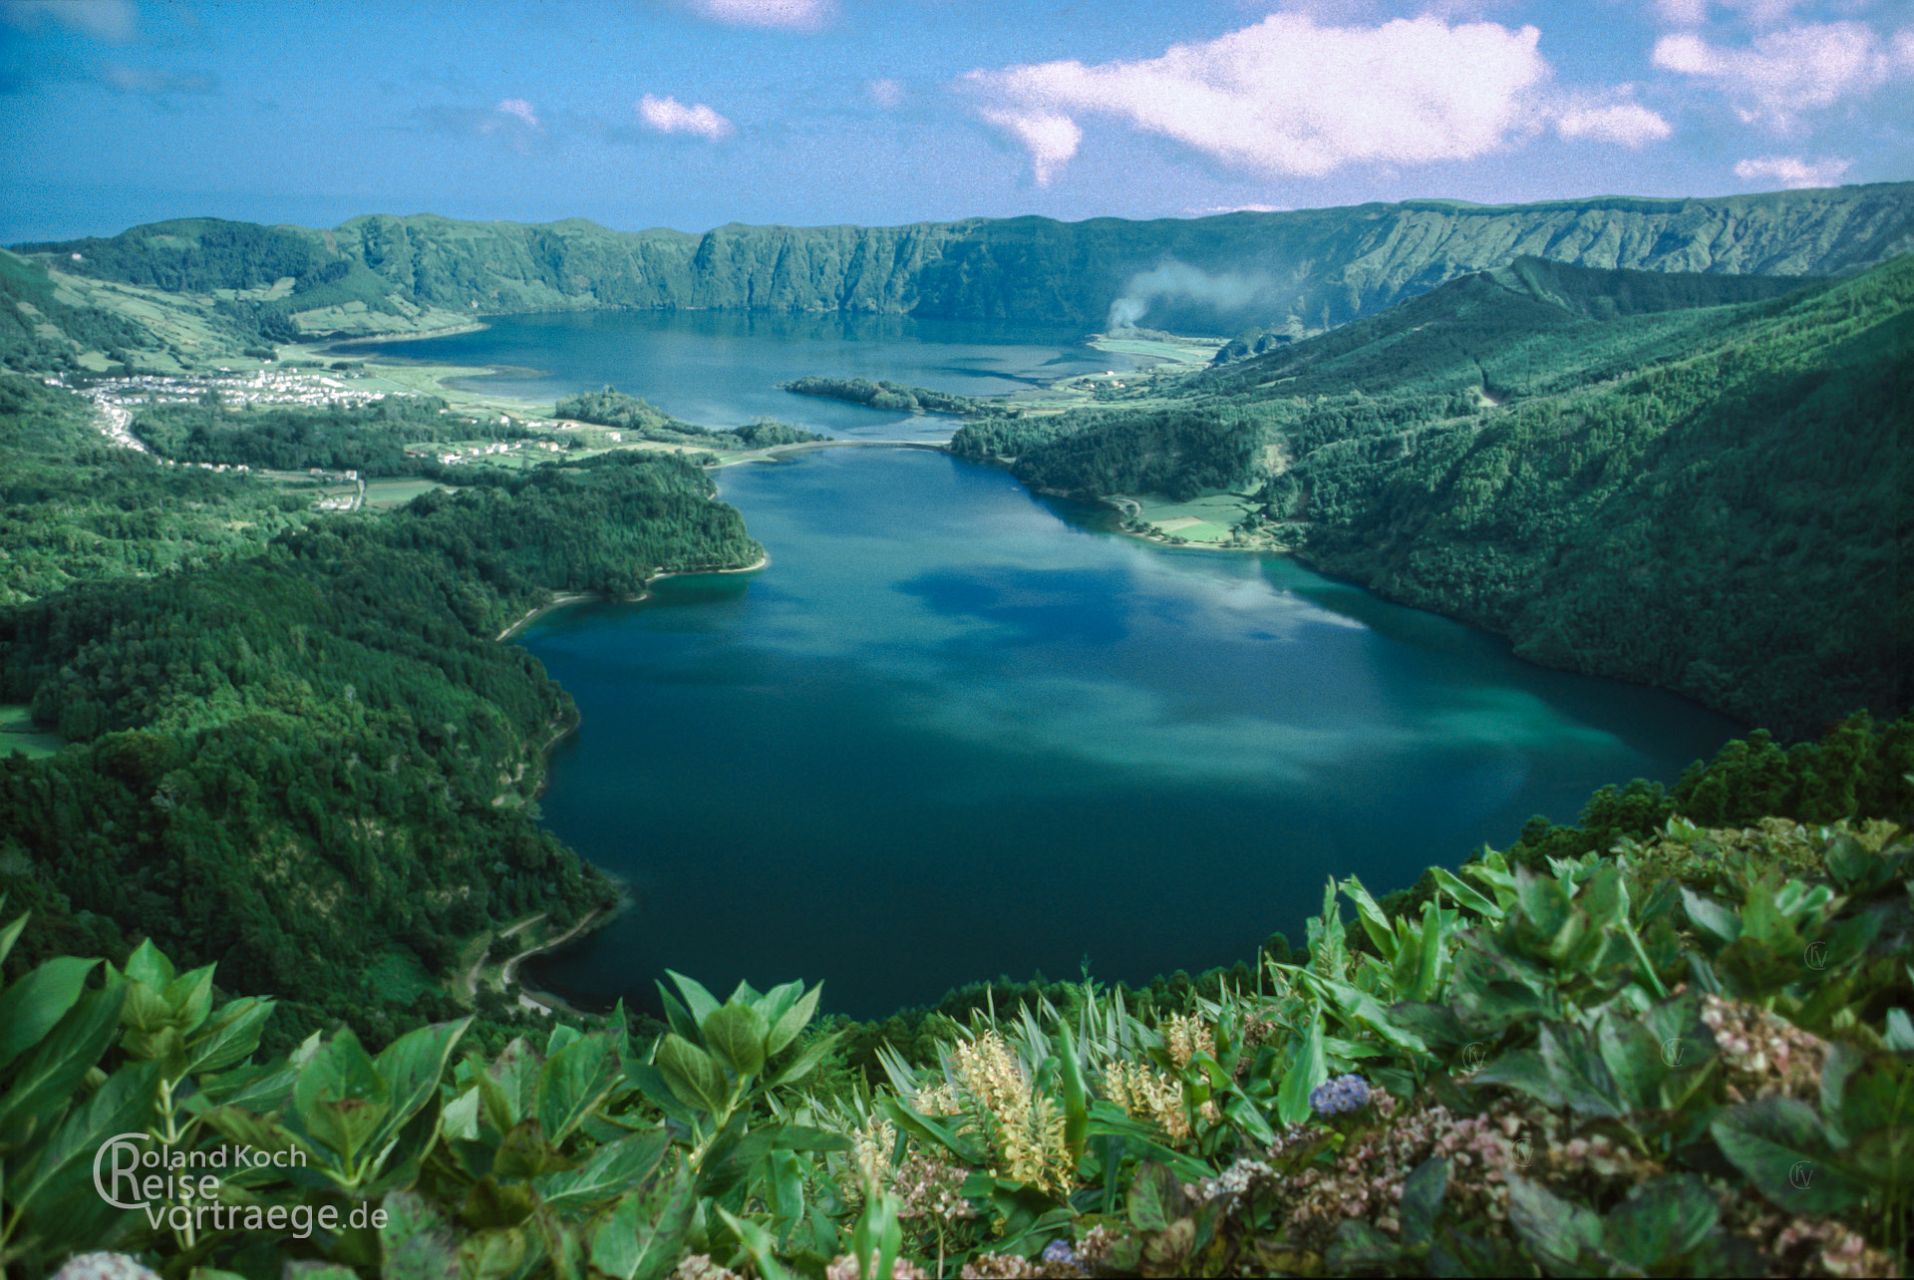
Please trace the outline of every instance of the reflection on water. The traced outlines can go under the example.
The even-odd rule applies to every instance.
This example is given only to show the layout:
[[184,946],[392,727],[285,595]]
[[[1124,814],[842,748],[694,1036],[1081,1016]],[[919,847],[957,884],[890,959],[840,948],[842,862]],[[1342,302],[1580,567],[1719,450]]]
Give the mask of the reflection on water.
[[611,382],[684,420],[706,426],[735,426],[766,416],[831,434],[877,438],[947,438],[955,424],[947,417],[914,417],[785,392],[778,385],[810,374],[887,380],[975,396],[998,396],[1074,373],[1133,367],[1128,358],[1091,350],[1077,334],[962,321],[916,320],[907,317],[678,311],[549,313],[495,318],[485,330],[429,340],[371,345],[388,358],[495,367],[494,374],[469,384],[495,394],[544,402]]
[[758,576],[667,580],[646,605],[584,607],[549,616],[523,639],[579,701],[584,725],[557,755],[543,809],[554,832],[632,884],[639,907],[604,932],[536,967],[533,978],[582,1000],[651,1002],[651,980],[669,966],[714,985],[825,978],[828,1006],[861,1015],[934,999],[956,982],[1002,974],[1074,976],[1086,958],[1100,977],[1130,979],[1236,961],[1277,928],[1297,938],[1329,875],[1358,875],[1377,892],[1409,883],[1429,861],[1458,862],[1482,842],[1507,843],[1534,812],[1570,819],[1594,787],[1640,775],[1667,779],[1733,734],[1732,723],[1671,695],[1527,666],[1492,637],[1329,580],[1282,558],[1165,550],[1109,534],[1085,513],[1034,497],[1005,474],[919,451],[848,450],[722,473],[721,487],[774,557]]

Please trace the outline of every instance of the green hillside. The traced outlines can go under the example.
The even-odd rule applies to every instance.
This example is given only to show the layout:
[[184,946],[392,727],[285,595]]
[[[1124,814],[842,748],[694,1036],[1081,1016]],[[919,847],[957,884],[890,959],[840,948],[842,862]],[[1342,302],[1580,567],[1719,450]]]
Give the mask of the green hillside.
[[[568,697],[521,648],[496,643],[497,633],[560,590],[630,597],[659,569],[749,565],[763,554],[702,472],[680,458],[626,454],[468,479],[470,488],[422,496],[398,511],[313,517],[310,497],[287,499],[266,478],[170,466],[102,443],[77,396],[0,374],[0,603],[0,703],[29,706],[34,720],[69,745],[42,758],[0,754],[0,889],[40,921],[19,959],[61,949],[123,953],[144,936],[196,964],[219,960],[227,981],[372,1030],[457,1008],[442,981],[464,938],[538,911],[568,921],[611,899],[606,882],[542,829],[525,801],[542,775],[545,747],[576,716]],[[436,414],[280,408],[227,415],[257,420],[261,449],[357,448],[375,423],[398,429]],[[154,432],[189,449],[234,425],[164,417]],[[387,965],[429,976],[420,984],[381,981]]]
[[1170,399],[1041,419],[993,419],[966,426],[953,446],[966,456],[1008,459],[1021,477],[1044,488],[1087,495],[1164,493],[1183,498],[1214,489],[1253,493],[1263,508],[1253,523],[1323,566],[1402,599],[1499,630],[1534,660],[1666,686],[1791,734],[1810,733],[1858,706],[1888,711],[1910,706],[1914,601],[1898,571],[1910,537],[1905,498],[1914,485],[1901,431],[1914,416],[1914,257],[1766,301],[1673,310],[1670,303],[1720,297],[1685,283],[1526,264],[1467,278],[1322,337],[1192,377]]
[[1509,207],[1428,202],[1157,221],[989,219],[883,228],[724,226],[698,236],[674,231],[615,232],[579,219],[544,225],[462,222],[430,215],[361,217],[328,232],[194,219],[137,227],[116,237],[21,246],[63,272],[214,297],[265,332],[383,332],[450,324],[475,314],[610,306],[877,312],[1102,328],[1119,299],[1131,299],[1158,327],[1233,332],[1252,322],[1314,333],[1368,315],[1458,276],[1528,256],[1588,267],[1737,275],[1828,276],[1914,249],[1914,184],[1881,185],[1691,200],[1604,198]]

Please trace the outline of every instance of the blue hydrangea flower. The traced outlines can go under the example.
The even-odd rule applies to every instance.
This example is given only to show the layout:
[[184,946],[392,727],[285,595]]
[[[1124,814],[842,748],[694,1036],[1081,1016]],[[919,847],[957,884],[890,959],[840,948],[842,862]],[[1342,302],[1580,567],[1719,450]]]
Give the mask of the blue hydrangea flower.
[[1311,1092],[1310,1099],[1311,1108],[1319,1115],[1325,1117],[1353,1112],[1367,1105],[1370,1099],[1370,1087],[1360,1075],[1346,1074],[1321,1084]]
[[1042,1252],[1041,1259],[1046,1264],[1076,1267],[1080,1265],[1078,1257],[1070,1241],[1059,1239],[1049,1243]]

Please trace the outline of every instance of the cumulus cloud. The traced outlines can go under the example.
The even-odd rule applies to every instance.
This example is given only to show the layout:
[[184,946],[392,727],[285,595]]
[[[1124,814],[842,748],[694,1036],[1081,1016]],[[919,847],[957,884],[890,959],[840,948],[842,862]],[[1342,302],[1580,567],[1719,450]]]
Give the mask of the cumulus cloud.
[[1367,26],[1323,26],[1304,13],[1277,13],[1257,24],[1211,41],[1174,45],[1158,58],[1090,64],[1068,60],[970,72],[965,83],[980,98],[979,117],[1013,135],[1028,150],[1039,183],[1047,182],[1078,150],[1082,117],[1105,116],[1174,140],[1225,164],[1263,174],[1319,176],[1353,163],[1411,164],[1478,157],[1531,129],[1528,96],[1550,73],[1533,26],[1512,29],[1489,22],[1452,25],[1431,16]]
[[1776,183],[1789,188],[1825,187],[1835,185],[1851,166],[1851,161],[1845,158],[1831,157],[1811,161],[1798,156],[1772,155],[1741,160],[1734,167],[1735,176],[1747,182]]
[[1039,186],[1048,185],[1055,173],[1075,155],[1082,139],[1082,130],[1070,116],[1051,112],[984,108],[980,113],[982,119],[1012,134],[1023,144],[1031,160],[1035,180]]
[[47,21],[58,24],[92,37],[113,42],[124,42],[132,39],[137,32],[137,14],[132,0],[3,0],[0,4],[0,18],[14,26],[31,28]]
[[1798,25],[1765,32],[1740,48],[1716,44],[1691,31],[1664,36],[1655,43],[1651,57],[1656,67],[1701,81],[1726,95],[1741,121],[1784,130],[1792,128],[1801,112],[1829,107],[1844,99],[1874,90],[1893,76],[1914,71],[1914,60],[1900,56],[1900,36],[1892,47],[1867,26],[1856,21]]
[[868,81],[866,87],[870,98],[880,107],[887,110],[894,109],[902,103],[907,93],[901,81],[893,78],[879,78]]
[[1571,97],[1557,104],[1552,111],[1552,121],[1557,134],[1565,139],[1601,141],[1636,148],[1671,137],[1674,129],[1661,114],[1632,100],[1624,93],[1606,98]]
[[210,74],[201,72],[177,72],[116,64],[104,64],[98,71],[100,81],[119,93],[159,98],[214,93],[218,86],[217,79]]
[[655,131],[668,134],[688,134],[716,141],[731,135],[735,131],[732,122],[706,104],[700,103],[689,105],[679,102],[675,97],[646,94],[634,105],[642,124]]
[[822,24],[832,11],[832,0],[693,0],[693,7],[703,15],[714,20],[734,25],[781,28],[812,29]]

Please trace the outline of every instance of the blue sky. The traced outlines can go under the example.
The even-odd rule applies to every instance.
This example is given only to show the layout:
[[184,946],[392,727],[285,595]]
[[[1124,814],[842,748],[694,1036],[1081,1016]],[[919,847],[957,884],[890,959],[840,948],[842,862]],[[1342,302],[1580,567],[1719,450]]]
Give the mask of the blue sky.
[[566,0],[562,3],[310,3],[303,0],[0,0],[0,241],[112,232],[140,221],[197,214],[327,226],[366,211],[541,221],[577,215],[622,228],[753,222],[886,224],[972,215],[1185,216],[1228,208],[1303,207],[1422,197],[1512,202],[1613,192],[1674,196],[1914,178],[1914,0],[1154,0]]

